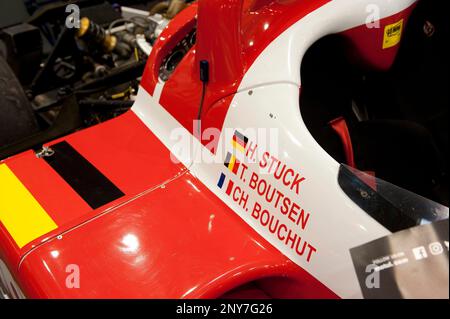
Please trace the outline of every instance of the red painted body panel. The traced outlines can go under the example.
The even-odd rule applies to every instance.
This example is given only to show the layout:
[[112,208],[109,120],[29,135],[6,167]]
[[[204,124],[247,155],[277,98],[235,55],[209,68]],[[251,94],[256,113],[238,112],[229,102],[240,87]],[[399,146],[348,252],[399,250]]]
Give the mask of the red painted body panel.
[[129,112],[119,117],[102,124],[73,134],[50,143],[51,145],[63,140],[69,143],[90,162],[124,192],[125,196],[95,210],[93,210],[43,159],[38,159],[31,150],[8,159],[4,161],[55,222],[59,226],[56,230],[37,239],[20,249],[11,238],[5,228],[0,223],[0,251],[4,253],[3,259],[15,270],[21,257],[32,248],[49,238],[78,225],[112,207],[168,180],[185,170],[184,166],[172,162],[170,158],[170,152],[137,117],[133,112]]
[[209,85],[222,88],[229,85],[233,86],[240,81],[245,73],[247,63],[245,54],[242,51],[243,47],[242,28],[242,12],[243,0],[199,0],[197,26],[197,33],[196,58],[193,66],[199,75],[199,69],[200,61],[204,60],[208,61],[210,66]]
[[[334,298],[334,294],[284,256],[255,232],[202,184],[188,173],[165,186],[118,207],[78,228],[65,233],[61,239],[54,239],[32,251],[21,264],[20,271],[24,291],[29,297],[72,298],[215,298],[235,287],[257,279],[279,277],[275,279],[261,281],[260,288],[278,296],[289,297],[309,297]],[[67,275],[65,268],[69,263],[80,266],[80,289],[68,289],[65,284]]]
[[[253,230],[202,184],[186,172],[184,167],[171,161],[169,151],[145,125],[131,111],[118,118],[51,143],[65,140],[124,192],[125,196],[93,211],[42,159],[37,159],[32,152],[26,152],[5,161],[16,175],[60,227],[19,249],[1,224],[0,226],[0,256],[8,265],[28,297],[75,298],[127,298],[138,297],[173,298],[218,297],[233,288],[257,279],[259,287],[273,297],[337,297],[332,292],[278,251]],[[232,21],[222,22],[214,29],[214,14],[200,24],[206,26],[202,36],[215,41],[199,44],[188,53],[164,87],[159,102],[187,129],[193,133],[192,120],[196,118],[202,85],[199,81],[195,50],[203,52],[205,58],[216,56],[214,50],[218,50],[227,60],[223,63],[213,63],[211,71],[213,80],[208,86],[205,100],[203,129],[210,127],[221,128],[233,96],[242,80],[243,76],[264,48],[292,24],[331,0],[299,1],[260,1],[244,1],[240,32],[242,41],[228,45],[223,40],[236,38],[236,30],[229,30]],[[155,44],[143,77],[142,86],[152,95],[158,80],[158,70],[163,57],[195,26],[197,7],[195,3],[175,18]],[[367,34],[356,28],[344,33],[357,44],[359,52],[367,61],[378,61],[377,67],[384,68],[391,64],[397,48],[382,51],[371,49],[371,37],[360,39]],[[66,288],[66,267],[69,263],[80,266],[81,286],[77,289]],[[236,18],[235,6],[240,5],[240,1],[227,0],[229,15]],[[205,17],[214,8],[205,6]],[[379,37],[379,31],[373,31],[373,36]],[[217,10],[219,1],[213,0]]]
[[[197,117],[201,96],[202,85],[197,74],[196,74],[194,65],[195,57],[195,53],[192,49],[184,58],[170,78],[165,84],[160,98],[160,102],[171,115],[179,121],[182,126],[186,128],[189,132],[193,133],[193,122]],[[143,87],[147,90],[145,86]]]

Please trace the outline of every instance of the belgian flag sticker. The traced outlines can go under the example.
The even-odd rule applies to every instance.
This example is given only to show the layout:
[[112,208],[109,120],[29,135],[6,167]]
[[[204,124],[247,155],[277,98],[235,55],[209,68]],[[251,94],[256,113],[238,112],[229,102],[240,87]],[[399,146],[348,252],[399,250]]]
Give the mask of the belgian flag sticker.
[[226,157],[224,165],[229,169],[232,173],[237,174],[240,164],[239,160],[232,154],[229,152],[228,152]]

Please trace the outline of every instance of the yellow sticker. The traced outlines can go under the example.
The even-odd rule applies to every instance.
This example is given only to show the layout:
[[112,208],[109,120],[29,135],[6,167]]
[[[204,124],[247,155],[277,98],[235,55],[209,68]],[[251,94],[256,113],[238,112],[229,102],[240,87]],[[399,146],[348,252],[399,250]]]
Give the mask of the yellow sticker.
[[387,49],[395,46],[400,43],[401,37],[402,37],[403,25],[403,19],[398,22],[393,24],[391,24],[386,26],[384,32],[383,49]]
[[6,164],[0,164],[0,221],[20,248],[21,248],[35,239],[57,228],[57,225],[10,169]]

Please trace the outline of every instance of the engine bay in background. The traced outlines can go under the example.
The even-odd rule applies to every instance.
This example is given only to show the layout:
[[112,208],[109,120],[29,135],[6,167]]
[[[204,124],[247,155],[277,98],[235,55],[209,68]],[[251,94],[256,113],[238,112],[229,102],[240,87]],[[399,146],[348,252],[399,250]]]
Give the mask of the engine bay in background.
[[[36,2],[30,1],[18,2],[13,0],[14,6],[2,1],[2,5],[12,9],[8,12],[8,19],[2,17],[0,27],[0,81],[2,113],[0,120],[0,160],[31,148],[40,149],[44,143],[77,130],[95,125],[124,113],[132,106],[146,62],[154,43],[173,17],[189,5],[190,1],[181,0],[153,1],[126,0],[120,1],[87,0],[71,1],[79,10],[79,25],[74,28],[69,26],[72,11],[68,9],[69,2],[53,1]],[[164,59],[160,68],[160,80],[166,81],[195,42],[195,30],[192,30]]]

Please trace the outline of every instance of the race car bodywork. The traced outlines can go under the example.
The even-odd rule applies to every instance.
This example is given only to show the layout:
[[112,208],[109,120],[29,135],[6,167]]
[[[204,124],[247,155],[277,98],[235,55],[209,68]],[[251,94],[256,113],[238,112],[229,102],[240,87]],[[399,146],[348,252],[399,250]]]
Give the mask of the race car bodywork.
[[[137,99],[131,111],[115,119],[49,143],[50,153],[39,157],[31,150],[5,160],[0,165],[0,265],[5,293],[10,297],[53,298],[209,298],[224,297],[349,298],[362,296],[348,249],[389,234],[389,230],[359,208],[339,187],[337,179],[340,164],[324,151],[311,135],[302,120],[299,103],[301,88],[300,68],[304,54],[311,45],[326,35],[339,34],[346,38],[350,49],[364,66],[387,70],[392,64],[398,50],[402,32],[417,0],[320,0],[302,1],[280,0],[201,0],[182,11],[166,28],[154,46],[143,77]],[[158,74],[166,55],[195,28],[197,32],[196,44],[188,51],[169,78],[163,81]],[[368,5],[377,6],[379,16],[368,20]],[[275,149],[261,139],[261,134],[276,141]],[[73,285],[74,276],[79,273],[79,281]],[[251,128],[261,129],[253,135]]]

